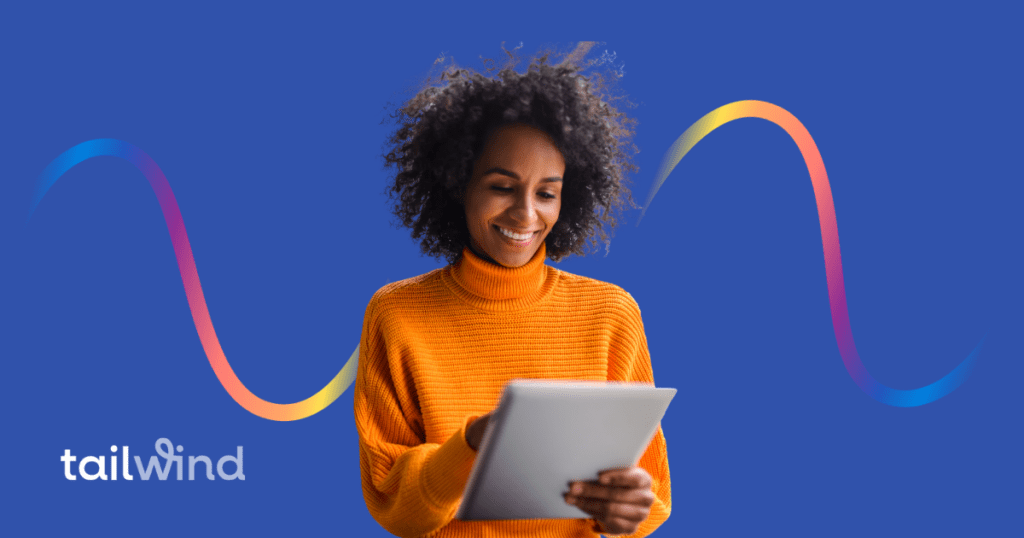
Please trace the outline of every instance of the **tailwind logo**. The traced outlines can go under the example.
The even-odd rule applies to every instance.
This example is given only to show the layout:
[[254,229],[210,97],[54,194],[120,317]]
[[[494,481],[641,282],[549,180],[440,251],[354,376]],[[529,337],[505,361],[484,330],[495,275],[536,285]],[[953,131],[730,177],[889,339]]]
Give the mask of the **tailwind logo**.
[[[184,472],[184,449],[182,445],[175,446],[168,438],[159,438],[154,445],[158,455],[150,456],[148,465],[143,466],[143,460],[138,456],[133,456],[137,472],[142,480],[146,481],[155,473],[158,480],[167,480],[173,466],[176,470],[176,480],[183,480]],[[79,459],[66,448],[60,460],[64,463],[64,472],[66,480],[76,480],[79,476],[85,480],[118,480],[118,446],[112,444],[108,476],[105,455],[83,457],[78,463],[76,476],[71,465]],[[188,456],[188,480],[195,480],[196,465],[201,463],[200,472],[205,472],[206,480],[215,480],[213,472],[215,467],[217,475],[223,480],[245,480],[243,469],[243,446],[237,446],[237,455],[225,455],[218,460],[215,466],[210,458],[204,455]],[[121,479],[131,481],[135,478],[130,469],[130,448],[126,445],[121,447]],[[224,470],[227,463],[233,463],[234,471],[229,473]],[[95,464],[90,470],[89,464]],[[162,466],[160,458],[164,460]]]

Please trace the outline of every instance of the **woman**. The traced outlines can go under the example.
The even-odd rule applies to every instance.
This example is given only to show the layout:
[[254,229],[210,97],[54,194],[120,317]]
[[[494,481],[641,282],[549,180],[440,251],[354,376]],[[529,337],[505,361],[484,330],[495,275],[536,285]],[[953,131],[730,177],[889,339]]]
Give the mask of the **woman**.
[[647,535],[668,518],[671,504],[667,451],[660,427],[637,467],[604,470],[595,480],[567,484],[565,500],[591,515],[591,519],[488,521],[454,520],[485,427],[506,382],[517,377],[654,383],[639,307],[629,294],[614,285],[564,272],[543,263],[547,257],[557,261],[606,239],[604,225],[615,226],[613,212],[630,200],[623,173],[633,168],[625,152],[633,123],[601,99],[602,77],[584,77],[572,59],[580,57],[581,46],[566,62],[550,66],[545,55],[533,61],[524,75],[505,67],[495,78],[455,68],[442,75],[443,86],[425,88],[398,111],[399,127],[390,140],[386,162],[398,170],[390,191],[396,201],[395,213],[420,241],[424,253],[450,260],[445,268],[385,286],[374,295],[366,309],[355,390],[355,416],[359,434],[364,496],[372,516],[395,536],[493,536],[594,537],[595,533]]

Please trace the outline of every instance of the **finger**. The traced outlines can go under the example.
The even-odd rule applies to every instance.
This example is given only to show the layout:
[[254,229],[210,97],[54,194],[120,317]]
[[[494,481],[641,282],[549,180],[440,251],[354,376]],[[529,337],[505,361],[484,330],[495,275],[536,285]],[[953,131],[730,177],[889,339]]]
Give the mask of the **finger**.
[[635,488],[652,488],[652,479],[650,474],[642,467],[634,466],[634,467],[615,469],[610,469],[600,472],[598,476],[598,483],[609,486]]
[[617,503],[610,503],[597,499],[578,498],[576,503],[577,507],[584,511],[594,519],[610,533],[615,534],[632,533],[638,525],[649,517],[649,509],[632,505],[625,505]]
[[649,507],[654,501],[655,496],[651,488],[630,488],[606,486],[590,482],[575,482],[570,487],[568,496],[574,497],[600,499],[615,502],[641,505]]
[[598,519],[621,518],[626,520],[639,522],[645,520],[649,515],[650,511],[649,506],[612,502],[600,499],[586,498],[581,497],[573,500],[577,507]]
[[599,521],[599,523],[604,530],[604,534],[614,535],[623,534],[630,534],[634,533],[639,525],[639,522],[627,520],[619,518],[610,518],[604,521]]
[[613,517],[617,517],[634,521],[644,521],[651,513],[651,507],[642,505],[612,502],[601,499],[593,499],[586,497],[578,497],[573,499],[573,503],[581,510],[599,519],[605,519]]
[[592,516],[596,520],[604,522],[608,507],[608,502],[600,499],[595,499],[578,497],[573,500],[573,503],[581,510]]
[[650,511],[649,507],[631,504],[615,503],[609,503],[606,509],[605,514],[606,520],[617,519],[632,522],[637,524],[645,520],[649,517]]

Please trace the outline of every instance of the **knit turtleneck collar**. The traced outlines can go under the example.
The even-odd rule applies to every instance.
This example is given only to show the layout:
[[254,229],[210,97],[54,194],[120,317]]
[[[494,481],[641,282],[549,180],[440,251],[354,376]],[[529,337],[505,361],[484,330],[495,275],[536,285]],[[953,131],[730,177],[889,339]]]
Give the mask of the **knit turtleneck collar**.
[[529,306],[539,301],[550,292],[554,284],[557,271],[544,263],[546,256],[546,247],[543,242],[531,260],[521,267],[509,268],[489,262],[476,255],[468,248],[464,248],[461,256],[446,272],[455,293],[474,306],[487,310],[513,310]]

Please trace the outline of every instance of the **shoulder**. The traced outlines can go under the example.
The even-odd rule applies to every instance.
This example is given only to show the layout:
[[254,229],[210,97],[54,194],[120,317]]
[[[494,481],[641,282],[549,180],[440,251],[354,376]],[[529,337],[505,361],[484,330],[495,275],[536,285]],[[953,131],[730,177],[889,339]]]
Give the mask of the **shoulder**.
[[559,285],[559,294],[575,303],[586,303],[595,302],[600,304],[603,308],[620,311],[624,314],[639,316],[641,311],[633,296],[618,285],[589,277],[574,274],[558,269],[553,269],[557,272]]
[[366,314],[368,318],[384,314],[395,309],[428,307],[434,302],[441,298],[443,291],[443,285],[441,281],[441,272],[447,268],[439,268],[424,274],[387,284],[376,291],[368,303]]
[[[583,327],[598,328],[613,348],[620,350],[636,350],[643,346],[646,340],[644,325],[639,306],[633,296],[618,285],[588,277],[560,271],[559,280],[560,310],[567,312],[572,324],[578,328]],[[627,356],[634,356],[634,351],[624,351]]]

